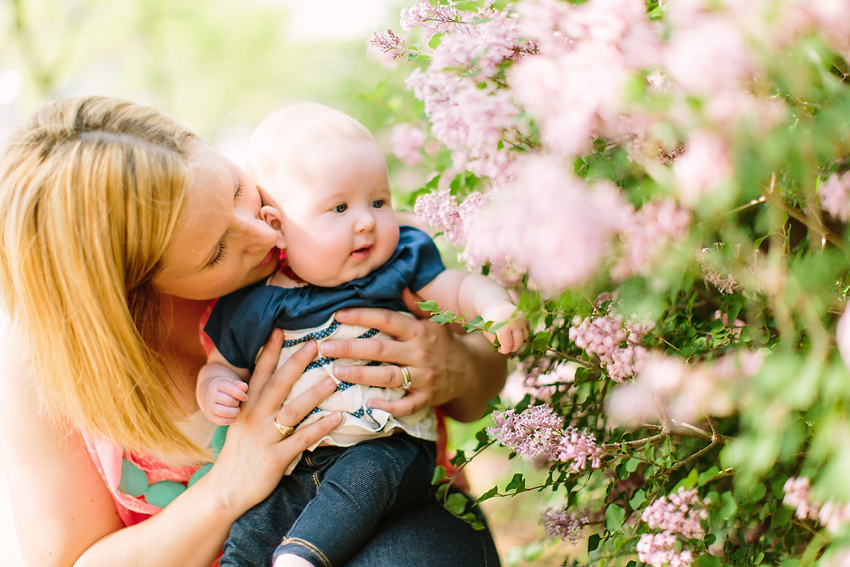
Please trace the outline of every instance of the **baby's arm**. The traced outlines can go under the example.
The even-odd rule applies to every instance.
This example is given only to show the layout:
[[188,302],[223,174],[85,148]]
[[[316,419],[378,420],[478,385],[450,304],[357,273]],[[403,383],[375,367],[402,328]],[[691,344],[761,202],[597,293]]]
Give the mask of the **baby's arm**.
[[499,339],[499,353],[506,354],[517,351],[529,334],[529,324],[524,318],[515,316],[516,307],[506,290],[485,276],[478,274],[469,274],[454,270],[446,269],[418,292],[426,300],[433,300],[443,309],[447,309],[461,315],[469,313],[471,317],[480,316],[485,320],[504,324],[492,334],[484,333],[493,342],[493,335]]
[[220,425],[229,425],[234,421],[239,412],[240,403],[247,400],[247,391],[248,385],[246,381],[250,374],[248,370],[237,368],[228,363],[218,350],[214,349],[208,358],[207,364],[203,366],[199,373],[196,389],[196,394],[199,405],[206,417],[210,420]]

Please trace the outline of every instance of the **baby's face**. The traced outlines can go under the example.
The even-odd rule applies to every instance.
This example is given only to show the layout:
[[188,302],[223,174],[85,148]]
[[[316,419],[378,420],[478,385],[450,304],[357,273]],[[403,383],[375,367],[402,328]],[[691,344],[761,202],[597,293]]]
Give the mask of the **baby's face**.
[[323,145],[325,151],[318,155],[320,166],[308,179],[295,180],[279,201],[283,213],[282,225],[288,261],[294,272],[308,283],[325,287],[333,287],[365,276],[388,261],[398,245],[399,231],[392,207],[385,160],[378,146],[366,141],[338,141]]

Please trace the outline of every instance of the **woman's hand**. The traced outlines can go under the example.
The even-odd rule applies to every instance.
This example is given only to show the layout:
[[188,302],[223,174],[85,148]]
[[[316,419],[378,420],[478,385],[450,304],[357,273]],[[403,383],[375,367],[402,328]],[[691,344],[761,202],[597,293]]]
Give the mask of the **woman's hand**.
[[204,478],[209,477],[221,487],[222,504],[234,515],[234,519],[265,498],[277,485],[284,471],[297,455],[326,435],[340,423],[342,418],[341,414],[332,414],[314,423],[300,428],[285,439],[274,422],[275,418],[282,426],[295,426],[323,400],[337,389],[333,379],[328,378],[281,407],[293,384],[317,354],[316,341],[309,341],[275,372],[283,341],[283,331],[275,330],[264,347],[250,381],[247,400],[243,403],[236,421],[229,427],[225,443],[212,469]]
[[[505,381],[505,360],[482,335],[455,335],[450,327],[425,320],[415,319],[393,311],[369,308],[340,309],[335,318],[341,323],[372,327],[392,336],[395,340],[373,339],[329,340],[322,344],[322,355],[331,357],[381,361],[389,366],[336,366],[336,377],[348,382],[381,387],[401,387],[404,381],[403,366],[410,373],[410,385],[406,396],[399,400],[390,402],[375,400],[368,402],[370,406],[387,411],[398,417],[409,415],[429,406],[442,406],[449,416],[461,421],[470,421],[480,418],[488,401],[498,393]],[[404,299],[407,306],[416,316],[427,316],[415,305],[421,298],[405,290]]]

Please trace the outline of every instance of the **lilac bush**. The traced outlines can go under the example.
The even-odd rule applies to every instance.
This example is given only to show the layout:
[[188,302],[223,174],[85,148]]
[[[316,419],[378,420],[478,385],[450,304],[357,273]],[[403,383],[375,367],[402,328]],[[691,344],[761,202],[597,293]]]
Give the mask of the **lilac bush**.
[[[403,162],[431,172],[427,185],[414,194],[411,206],[463,263],[507,284],[532,326],[532,337],[514,359],[508,385],[497,400],[476,454],[496,446],[548,473],[542,486],[527,487],[521,474],[480,496],[554,494],[541,502],[541,535],[586,542],[576,560],[588,565],[776,565],[843,564],[850,555],[850,485],[844,480],[850,460],[848,413],[850,406],[850,315],[844,315],[850,283],[850,63],[850,2],[839,0],[549,0],[485,1],[418,0],[401,11],[401,32],[378,33],[372,42],[405,73],[408,105],[399,115],[395,150]],[[469,330],[488,330],[490,323],[430,306],[438,322],[459,322]],[[466,509],[455,503],[448,508],[467,518]]]

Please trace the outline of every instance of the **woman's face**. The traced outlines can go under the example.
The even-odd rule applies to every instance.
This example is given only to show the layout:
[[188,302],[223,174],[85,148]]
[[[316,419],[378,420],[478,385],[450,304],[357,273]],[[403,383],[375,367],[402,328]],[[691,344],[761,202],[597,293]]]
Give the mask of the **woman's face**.
[[162,268],[154,280],[154,286],[159,292],[177,297],[198,300],[214,299],[269,276],[276,268],[279,252],[275,245],[277,233],[260,219],[261,197],[257,186],[238,166],[200,142],[194,142],[190,151],[190,165],[192,177],[184,212],[173,239],[162,260]]

